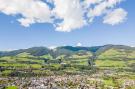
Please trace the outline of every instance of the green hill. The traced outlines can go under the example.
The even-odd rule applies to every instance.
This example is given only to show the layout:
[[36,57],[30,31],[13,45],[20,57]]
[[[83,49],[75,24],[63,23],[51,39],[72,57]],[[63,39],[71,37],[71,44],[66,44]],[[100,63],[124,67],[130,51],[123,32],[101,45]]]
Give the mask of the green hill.
[[15,71],[20,71],[21,74],[26,73],[33,73],[38,74],[36,73],[45,72],[42,74],[52,73],[56,72],[57,73],[66,73],[64,72],[75,73],[89,72],[92,70],[92,66],[93,64],[95,68],[100,69],[108,69],[122,70],[126,71],[126,70],[134,72],[135,56],[135,48],[127,46],[119,45],[103,45],[105,46],[86,47],[78,47],[66,46],[58,47],[54,49],[50,49],[45,47],[36,47],[25,49],[16,50],[7,52],[0,52],[0,68],[2,71],[2,75],[12,75],[10,74],[17,72]]

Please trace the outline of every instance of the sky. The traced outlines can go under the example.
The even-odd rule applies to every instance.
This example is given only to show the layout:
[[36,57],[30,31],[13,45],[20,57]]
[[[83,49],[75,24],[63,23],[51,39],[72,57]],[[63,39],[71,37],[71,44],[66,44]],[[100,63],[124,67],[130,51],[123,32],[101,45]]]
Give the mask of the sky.
[[124,45],[135,46],[135,18],[134,7],[135,0],[20,0],[0,0],[0,50],[9,50],[20,49],[38,46],[54,47],[59,46],[64,46],[68,45],[73,46],[96,46],[110,44],[117,44]]

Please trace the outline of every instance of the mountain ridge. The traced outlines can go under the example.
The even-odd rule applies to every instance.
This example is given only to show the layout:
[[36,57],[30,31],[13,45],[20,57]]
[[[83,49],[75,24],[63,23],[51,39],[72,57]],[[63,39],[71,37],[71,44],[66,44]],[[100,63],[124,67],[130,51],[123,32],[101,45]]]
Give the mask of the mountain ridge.
[[107,50],[112,48],[119,49],[131,50],[135,50],[135,47],[132,47],[124,45],[117,45],[107,44],[109,45],[97,46],[86,47],[82,46],[74,46],[76,47],[72,46],[61,46],[57,47],[54,49],[50,49],[46,47],[41,46],[39,47],[33,47],[25,49],[21,49],[9,51],[0,51],[0,56],[14,56],[20,53],[26,52],[29,53],[34,56],[41,56],[46,54],[50,54],[52,55],[56,54],[58,55],[65,54],[69,54],[69,55],[73,53],[75,53],[81,51],[85,51],[93,53],[99,54],[106,51]]

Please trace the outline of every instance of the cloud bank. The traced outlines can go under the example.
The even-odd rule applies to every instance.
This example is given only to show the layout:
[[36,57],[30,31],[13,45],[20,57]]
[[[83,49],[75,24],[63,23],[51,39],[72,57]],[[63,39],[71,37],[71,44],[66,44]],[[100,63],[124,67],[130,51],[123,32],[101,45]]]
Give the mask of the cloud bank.
[[121,23],[126,20],[127,12],[122,8],[117,8],[117,6],[124,0],[0,0],[0,12],[5,14],[8,15],[14,16],[19,15],[19,17],[17,20],[21,25],[25,27],[29,27],[31,24],[40,23],[48,23],[53,24],[53,25],[56,29],[54,30],[59,31],[68,32],[84,27],[82,26],[90,25],[88,24],[94,22],[95,17],[99,17],[99,16],[103,17],[103,23],[106,24],[115,25]]

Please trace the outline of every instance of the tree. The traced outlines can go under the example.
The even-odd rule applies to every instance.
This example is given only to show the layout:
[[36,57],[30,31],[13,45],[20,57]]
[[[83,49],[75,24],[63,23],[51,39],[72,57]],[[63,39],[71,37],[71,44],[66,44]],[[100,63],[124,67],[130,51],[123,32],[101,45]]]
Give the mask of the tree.
[[94,60],[98,58],[97,57],[95,53],[93,53],[93,55],[89,57],[88,62],[89,65],[93,67],[94,64]]
[[88,64],[91,66],[93,66],[93,61],[91,57],[90,57],[88,61]]
[[0,67],[0,70],[1,72],[5,70],[4,69],[1,65]]
[[62,63],[62,59],[60,58],[58,60],[60,65]]

